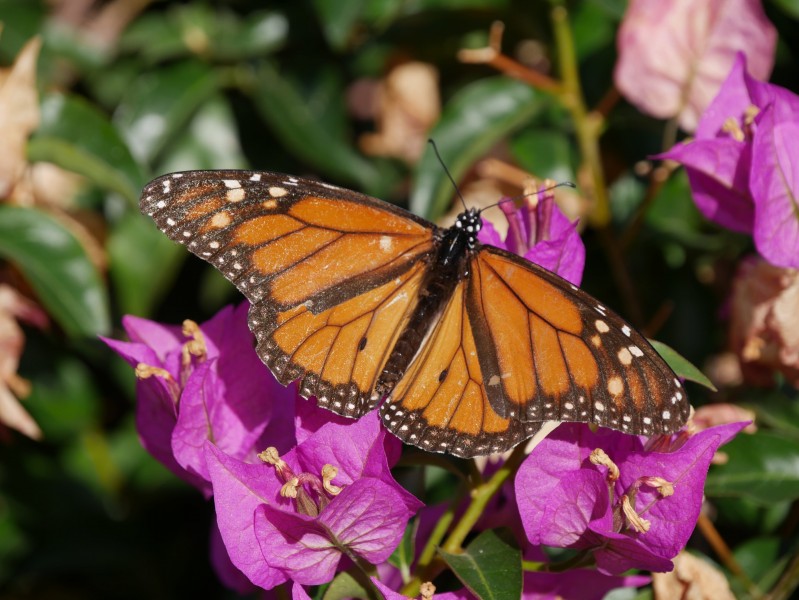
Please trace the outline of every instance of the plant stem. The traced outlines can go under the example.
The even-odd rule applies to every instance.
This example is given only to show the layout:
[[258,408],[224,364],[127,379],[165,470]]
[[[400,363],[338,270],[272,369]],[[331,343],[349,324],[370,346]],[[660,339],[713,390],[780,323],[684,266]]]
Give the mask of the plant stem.
[[795,553],[792,559],[780,578],[769,594],[765,597],[769,600],[786,600],[791,597],[793,593],[799,586],[799,553]]
[[[471,502],[441,548],[450,553],[457,553],[462,550],[461,545],[484,512],[485,507],[490,500],[499,490],[505,481],[514,474],[526,456],[526,444],[521,444],[514,449],[509,457],[505,462],[493,475],[489,480],[474,487],[471,492]],[[425,568],[403,587],[402,594],[409,597],[415,597],[418,593],[422,582],[432,579],[444,565],[440,560],[433,560],[432,550],[436,547],[431,543],[437,534],[445,532],[454,518],[455,504],[441,518],[430,540],[421,555],[430,562]]]
[[594,206],[589,218],[590,223],[597,228],[604,228],[610,221],[609,202],[599,148],[599,136],[605,121],[599,113],[588,111],[582,94],[574,42],[566,8],[559,0],[551,11],[555,40],[558,51],[562,83],[562,90],[559,96],[562,103],[571,113],[584,164],[590,175]]
[[471,503],[441,548],[450,553],[460,552],[462,544],[466,537],[483,513],[485,507],[491,498],[498,492],[502,485],[516,470],[526,456],[526,444],[520,444],[513,451],[508,459],[489,480],[474,489],[471,495],[472,499]]

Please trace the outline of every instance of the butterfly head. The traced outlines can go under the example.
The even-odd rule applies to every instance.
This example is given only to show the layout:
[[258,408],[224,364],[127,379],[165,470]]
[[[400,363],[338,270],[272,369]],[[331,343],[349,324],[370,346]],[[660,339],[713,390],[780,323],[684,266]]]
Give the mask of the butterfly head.
[[471,208],[459,214],[454,226],[466,239],[466,244],[469,249],[474,249],[477,242],[477,235],[482,227],[482,223],[479,209]]

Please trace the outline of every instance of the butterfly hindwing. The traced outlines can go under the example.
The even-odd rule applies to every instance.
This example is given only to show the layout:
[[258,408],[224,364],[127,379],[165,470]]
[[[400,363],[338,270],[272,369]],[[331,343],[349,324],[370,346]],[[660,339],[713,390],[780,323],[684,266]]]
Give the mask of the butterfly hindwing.
[[315,315],[304,304],[280,313],[265,300],[252,305],[249,317],[249,326],[256,336],[258,354],[283,385],[298,380],[300,393],[305,397],[316,396],[319,405],[348,417],[358,417],[372,409],[380,398],[374,391],[378,377],[404,325],[417,302],[419,286],[424,274],[424,264],[419,261],[403,274],[382,285]]
[[385,426],[402,440],[430,451],[445,452],[464,457],[468,457],[505,451],[534,434],[542,423],[522,423],[517,415],[501,415],[493,408],[486,391],[486,379],[483,373],[466,303],[466,280],[458,284],[412,362],[381,408],[381,416]]

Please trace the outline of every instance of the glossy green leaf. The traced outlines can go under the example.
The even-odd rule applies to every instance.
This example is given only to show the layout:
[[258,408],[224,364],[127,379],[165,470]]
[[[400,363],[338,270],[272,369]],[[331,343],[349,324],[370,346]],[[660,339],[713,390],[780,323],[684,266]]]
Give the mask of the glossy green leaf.
[[0,255],[17,265],[36,292],[39,299],[49,313],[70,336],[91,336],[108,333],[110,326],[108,299],[100,275],[73,234],[57,220],[42,211],[14,206],[0,206]]
[[158,163],[157,172],[164,173],[182,170],[244,168],[249,166],[239,142],[234,114],[226,97],[216,92],[201,105],[181,132],[163,151],[164,159]]
[[[429,134],[436,143],[443,161],[457,182],[463,176],[470,166],[496,142],[529,121],[545,104],[544,96],[524,83],[504,77],[495,77],[478,81],[465,87],[445,106],[440,120]],[[410,203],[411,210],[418,215],[434,220],[446,211],[454,194],[451,183],[432,150],[428,147],[415,172],[414,190]]]
[[137,54],[152,63],[169,59],[184,58],[199,55],[208,59],[230,61],[265,55],[277,49],[285,42],[288,32],[288,22],[284,15],[275,11],[257,11],[249,13],[246,19],[225,8],[216,8],[203,3],[172,5],[165,13],[150,13],[137,20],[124,34],[121,43],[123,50]]
[[79,97],[52,93],[44,99],[41,107],[42,119],[39,127],[28,145],[28,156],[31,161],[45,161],[54,163],[67,170],[81,174],[100,187],[121,194],[130,204],[135,204],[145,177],[126,144],[104,114]]
[[721,449],[729,457],[725,464],[713,467],[708,476],[705,489],[707,495],[745,496],[764,503],[771,503],[799,498],[799,441],[773,432],[761,430],[752,435],[740,434]]
[[439,549],[439,553],[464,585],[481,600],[502,600],[521,597],[522,587],[522,570],[521,551],[509,542],[509,536],[499,535],[495,530],[489,530],[482,533],[470,543],[462,554],[447,553]]
[[132,212],[123,216],[115,225],[107,243],[110,266],[110,273],[120,308],[123,313],[142,315],[150,314],[155,303],[166,291],[183,261],[188,254],[183,248],[169,239],[148,219],[137,213]]
[[182,135],[184,128],[196,110],[206,102],[219,88],[215,72],[208,66],[199,62],[187,61],[146,73],[139,78],[115,114],[114,122],[128,143],[133,154],[143,163],[151,163],[172,137]]
[[325,115],[326,103],[319,103],[319,97],[301,90],[296,83],[283,76],[271,65],[263,63],[257,74],[257,87],[254,91],[253,101],[265,119],[282,142],[293,154],[312,165],[326,175],[357,183],[360,188],[376,195],[383,188],[380,171],[369,161],[357,152],[341,135],[340,120],[344,118],[343,105],[335,119],[329,114]]
[[334,48],[343,49],[351,37],[354,29],[363,11],[366,0],[314,0],[313,4],[328,41]]
[[683,378],[699,384],[711,390],[716,391],[716,389],[712,382],[695,366],[669,346],[661,342],[654,340],[648,340],[655,349],[677,375]]

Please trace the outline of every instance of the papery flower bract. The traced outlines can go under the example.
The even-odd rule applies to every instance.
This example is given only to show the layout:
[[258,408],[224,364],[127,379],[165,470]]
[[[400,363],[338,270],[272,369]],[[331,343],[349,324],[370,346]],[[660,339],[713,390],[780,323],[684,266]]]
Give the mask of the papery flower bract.
[[707,0],[703,2],[688,0],[632,0],[629,4],[617,36],[618,58],[614,74],[616,86],[626,98],[644,113],[660,118],[677,117],[680,126],[686,131],[693,132],[700,115],[711,102],[734,61],[736,52],[742,51],[748,56],[752,72],[759,80],[768,78],[774,63],[777,35],[776,30],[764,13],[760,0]]
[[745,55],[739,54],[719,93],[703,115],[694,140],[679,144],[657,157],[676,161],[685,166],[695,204],[707,218],[731,230],[754,235],[757,250],[771,262],[779,266],[799,266],[799,205],[795,199],[799,189],[799,169],[793,144],[799,129],[799,97],[783,88],[756,80],[747,73]]
[[[667,452],[646,451],[642,438],[602,429],[595,433],[585,424],[563,424],[537,447],[520,467],[515,482],[519,508],[527,537],[531,544],[591,550],[601,573],[616,575],[632,568],[666,572],[672,568],[671,560],[684,546],[694,528],[702,502],[704,481],[715,450],[748,424],[738,423],[709,428],[685,439],[678,433],[674,445],[684,444]],[[609,476],[609,467],[595,465],[589,459],[595,449],[602,449],[620,471],[616,480]]]
[[[373,412],[358,420],[343,424],[331,422],[321,427],[273,465],[245,463],[227,455],[212,444],[206,444],[206,455],[213,486],[219,528],[233,563],[258,586],[269,589],[289,579],[305,585],[320,584],[332,579],[345,551],[366,560],[385,560],[399,542],[408,520],[421,506],[420,502],[398,485],[391,476],[385,445],[386,431],[382,427],[377,413]],[[330,493],[322,484],[322,476],[327,464],[336,467],[338,472],[331,482],[341,493]],[[288,484],[298,497],[294,501],[280,494]]]
[[769,386],[775,383],[774,372],[780,372],[793,387],[799,388],[799,270],[776,267],[757,257],[751,257],[742,261],[735,276],[730,305],[730,347],[738,358],[744,379],[751,384]]
[[235,591],[241,595],[252,593],[257,589],[241,571],[232,564],[230,557],[221,537],[216,521],[213,520],[209,538],[209,554],[210,562],[217,576],[224,586]]
[[525,572],[522,600],[555,600],[577,598],[584,600],[602,600],[610,590],[626,587],[638,587],[646,585],[651,581],[648,576],[634,575],[627,577],[607,575],[594,570],[582,569],[576,569],[560,573],[538,572]]
[[787,98],[780,93],[757,117],[757,132],[753,139],[750,181],[750,188],[755,204],[754,241],[758,252],[771,263],[779,267],[799,268],[799,145],[799,97],[792,95]]
[[479,242],[508,250],[557,274],[579,287],[582,277],[585,260],[585,249],[576,227],[577,223],[570,222],[560,210],[554,200],[554,192],[550,190],[527,196],[518,210],[512,202],[503,202],[499,205],[508,220],[508,232],[505,240],[501,240],[499,234],[489,221],[484,219],[482,228],[478,234]]
[[[295,392],[278,384],[254,352],[252,336],[246,324],[248,304],[244,303],[237,308],[227,307],[199,327],[199,333],[187,336],[178,327],[161,325],[141,318],[126,316],[122,322],[131,341],[103,340],[138,370],[136,425],[143,445],[156,458],[176,474],[204,492],[208,497],[211,493],[210,479],[206,470],[203,449],[205,440],[210,439],[227,453],[241,459],[255,460],[255,449],[265,447],[268,436],[270,445],[288,448],[294,443],[292,421]],[[191,344],[195,344],[196,357],[190,353]],[[273,403],[280,407],[273,416]]]

